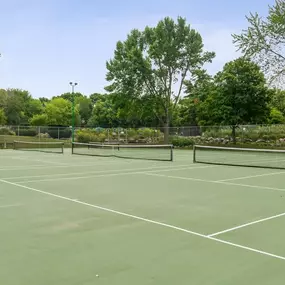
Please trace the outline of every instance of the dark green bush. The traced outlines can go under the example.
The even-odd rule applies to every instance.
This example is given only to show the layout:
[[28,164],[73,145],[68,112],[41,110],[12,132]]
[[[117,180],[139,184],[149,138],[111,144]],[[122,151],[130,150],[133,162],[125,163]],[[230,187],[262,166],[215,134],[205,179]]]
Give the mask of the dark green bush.
[[36,136],[38,132],[36,128],[26,129],[22,129],[22,127],[19,131],[19,136],[32,136],[30,137]]
[[[55,128],[53,129],[49,129],[46,131],[49,135],[51,138],[58,139],[64,139],[71,138],[72,132],[70,128],[61,128],[57,129],[59,128]],[[42,130],[41,131],[42,133]]]

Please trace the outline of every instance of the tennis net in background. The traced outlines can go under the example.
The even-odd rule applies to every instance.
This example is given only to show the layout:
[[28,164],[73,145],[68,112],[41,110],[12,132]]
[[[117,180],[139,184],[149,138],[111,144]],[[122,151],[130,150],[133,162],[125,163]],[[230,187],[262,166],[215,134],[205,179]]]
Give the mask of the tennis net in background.
[[64,143],[62,142],[39,142],[21,141],[14,141],[14,150],[29,151],[36,151],[50,153],[63,153],[64,151]]
[[203,146],[195,145],[193,152],[193,161],[197,163],[201,163],[221,165],[237,166],[252,167],[267,168],[280,169],[285,169],[285,150],[257,149],[239,148],[225,147]]
[[92,156],[113,157],[135,159],[149,160],[168,161],[173,161],[173,145],[129,145],[111,144],[89,143],[72,143],[72,154]]

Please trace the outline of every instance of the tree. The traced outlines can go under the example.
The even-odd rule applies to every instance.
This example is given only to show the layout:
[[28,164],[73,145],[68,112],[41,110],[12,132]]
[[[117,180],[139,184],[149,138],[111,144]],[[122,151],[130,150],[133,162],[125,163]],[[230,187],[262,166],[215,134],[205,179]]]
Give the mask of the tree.
[[73,102],[73,95],[75,99],[80,97],[84,97],[84,95],[83,94],[79,92],[75,92],[74,94],[69,92],[65,93],[64,93],[58,96],[55,96],[51,99],[62,98],[71,102]]
[[272,108],[270,111],[270,113],[268,121],[269,124],[283,124],[285,122],[285,118],[283,114],[277,109],[276,108]]
[[94,106],[91,117],[88,121],[88,126],[95,127],[103,127],[107,128],[112,127],[116,124],[116,110],[113,105],[111,100],[98,100]]
[[89,96],[91,97],[89,97],[93,105],[96,104],[97,101],[100,100],[102,101],[106,99],[108,95],[103,94],[99,93],[94,93]]
[[35,126],[47,126],[49,124],[49,120],[47,114],[37,114],[33,116],[29,121],[30,125]]
[[270,89],[271,97],[271,106],[279,111],[285,116],[285,92],[284,90],[276,89],[272,89],[271,91]]
[[167,17],[158,23],[154,28],[146,27],[142,32],[138,30],[132,30],[124,42],[118,41],[113,59],[107,62],[107,80],[112,83],[106,87],[107,91],[117,93],[124,97],[126,101],[134,101],[138,99],[147,98],[152,104],[152,113],[158,118],[165,128],[165,140],[167,143],[170,122],[172,114],[178,103],[183,91],[185,81],[191,74],[195,70],[201,69],[206,62],[210,62],[214,56],[214,52],[203,52],[203,44],[201,35],[187,24],[185,19],[178,17],[177,22]]
[[0,108],[4,108],[5,109],[7,105],[7,97],[8,99],[7,91],[4,89],[0,89]]
[[41,114],[43,112],[44,108],[40,100],[31,98],[31,99],[26,102],[25,111],[24,109],[25,114],[29,119],[33,117],[35,115]]
[[235,144],[236,138],[235,133],[237,125],[244,124],[253,124],[266,122],[266,120],[269,114],[269,93],[266,84],[265,78],[258,65],[250,61],[243,58],[240,58],[228,63],[224,66],[223,71],[218,73],[215,78],[215,88],[202,105],[200,111],[200,119],[202,114],[205,117],[203,123],[231,125],[232,129],[232,137]]
[[7,115],[8,124],[13,125],[18,125],[22,123],[27,121],[26,117],[25,116],[25,111],[28,103],[31,98],[32,98],[29,92],[25,90],[15,89],[7,89],[7,101],[5,109],[6,117]]
[[93,107],[92,104],[91,100],[85,96],[81,96],[83,97],[77,97],[75,101],[75,103],[78,109],[80,117],[81,117],[81,124],[84,125],[86,124],[91,116]]
[[46,104],[46,103],[50,102],[50,99],[44,97],[40,97],[39,100],[42,104],[44,107]]
[[215,89],[215,84],[214,86],[213,78],[204,70],[198,70],[193,72],[192,76],[189,80],[185,82],[186,89],[185,91],[186,95],[180,102],[179,114],[180,120],[181,125],[198,125],[198,113],[201,105],[209,96]]
[[261,65],[263,70],[269,78],[270,82],[275,84],[282,83],[281,80],[284,79],[285,73],[285,51],[284,47],[285,41],[285,0],[276,0],[275,5],[269,7],[269,12],[267,18],[263,19],[260,15],[251,13],[250,15],[246,17],[249,23],[249,27],[240,34],[233,35],[234,42],[238,48],[244,55],[249,57],[256,62]]
[[3,108],[0,108],[0,125],[5,125],[7,122],[7,117],[6,116]]
[[[68,100],[61,98],[54,98],[46,105],[46,109],[45,111],[48,118],[48,124],[51,125],[69,126],[71,125],[72,117],[72,104]],[[79,113],[77,108],[75,108],[75,111],[76,125],[80,125],[80,118]]]

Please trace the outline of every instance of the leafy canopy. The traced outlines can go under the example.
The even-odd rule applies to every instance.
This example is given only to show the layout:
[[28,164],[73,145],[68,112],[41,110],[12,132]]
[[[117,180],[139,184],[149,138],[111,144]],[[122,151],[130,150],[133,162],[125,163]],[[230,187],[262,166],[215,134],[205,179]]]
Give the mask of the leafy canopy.
[[250,61],[243,58],[238,59],[228,63],[224,66],[223,71],[218,73],[215,78],[215,89],[201,105],[200,121],[204,124],[222,124],[236,126],[240,124],[252,124],[264,122],[269,114],[269,109],[268,105],[269,101],[269,93],[266,84],[265,78],[258,65]]
[[285,0],[277,0],[273,6],[269,6],[268,16],[264,19],[257,13],[251,13],[247,18],[249,25],[248,29],[242,31],[242,33],[233,35],[234,42],[240,51],[246,56],[258,63],[268,77],[271,83],[276,85],[283,84],[285,73],[285,51],[284,47],[285,43]]
[[127,101],[129,106],[134,105],[137,100],[145,99],[149,102],[148,109],[150,106],[153,114],[167,127],[171,119],[171,114],[176,107],[183,92],[185,82],[195,70],[200,70],[206,62],[210,62],[214,56],[214,52],[205,52],[203,49],[203,44],[201,35],[187,24],[185,19],[178,17],[177,22],[170,18],[166,17],[158,23],[156,27],[146,27],[144,31],[132,30],[124,42],[118,41],[114,54],[114,58],[107,62],[107,79],[111,84],[105,89],[116,94],[120,101]]

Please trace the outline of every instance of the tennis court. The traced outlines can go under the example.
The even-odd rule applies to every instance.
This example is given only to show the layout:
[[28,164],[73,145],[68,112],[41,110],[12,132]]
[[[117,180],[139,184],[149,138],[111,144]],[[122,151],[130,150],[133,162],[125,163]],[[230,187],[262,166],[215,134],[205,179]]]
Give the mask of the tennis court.
[[[79,155],[72,155],[70,149],[65,149],[64,154],[14,150],[0,150],[0,254],[0,285],[85,285],[102,284],[107,285],[143,284],[204,284],[231,285],[250,284],[285,284],[285,247],[285,170],[228,166],[193,163],[191,150],[174,150],[174,161],[133,160],[114,157],[102,157]],[[254,155],[264,162],[273,160],[262,154]],[[213,158],[209,150],[206,155]]]

